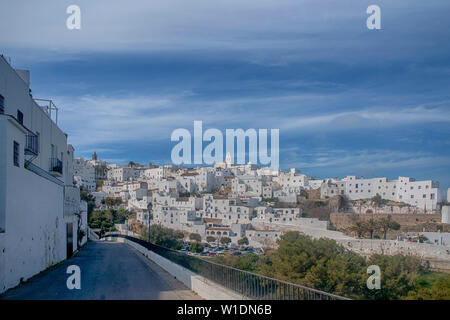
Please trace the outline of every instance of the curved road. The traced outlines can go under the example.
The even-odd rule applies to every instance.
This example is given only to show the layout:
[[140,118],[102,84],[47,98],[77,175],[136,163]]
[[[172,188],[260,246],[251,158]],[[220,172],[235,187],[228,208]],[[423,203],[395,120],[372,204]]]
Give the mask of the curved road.
[[[25,283],[4,293],[0,299],[63,299],[70,300],[74,299],[93,300],[118,299],[199,299],[199,297],[157,265],[144,257],[132,248],[122,243],[96,242],[88,242],[80,252],[70,259],[59,264],[30,279]],[[81,270],[81,289],[69,290],[66,285],[67,278],[71,275],[66,272],[68,265],[78,265]]]

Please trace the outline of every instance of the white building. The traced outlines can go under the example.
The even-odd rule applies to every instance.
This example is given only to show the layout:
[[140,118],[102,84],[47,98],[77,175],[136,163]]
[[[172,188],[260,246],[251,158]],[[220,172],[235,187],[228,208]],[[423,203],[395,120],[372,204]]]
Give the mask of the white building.
[[96,191],[96,171],[94,165],[82,158],[75,158],[73,164],[74,178],[75,182],[78,187],[83,187],[87,189],[91,192]]
[[[46,106],[42,107],[30,96],[29,71],[14,70],[4,57],[0,55],[0,234],[0,293],[19,284],[21,280],[25,280],[71,255],[75,246],[78,226],[74,226],[74,213],[80,214],[79,194],[72,190],[73,175],[70,164],[73,158],[73,148],[68,147],[67,136],[57,125],[57,114],[54,122],[52,118],[57,110],[52,101],[45,101]],[[73,204],[72,211],[69,204]]]
[[335,180],[322,184],[321,189],[321,197],[337,195],[346,195],[350,200],[369,199],[379,194],[383,199],[406,203],[425,210],[437,210],[441,199],[441,194],[439,190],[439,183],[431,180],[419,181],[409,177],[399,177],[398,180],[388,181],[387,177],[365,179],[354,176],[348,176],[340,180]]
[[418,234],[425,236],[428,240],[425,242],[429,243],[450,247],[450,233],[432,232],[421,232]]
[[160,180],[164,178],[165,177],[164,172],[164,168],[162,167],[158,167],[154,168],[144,169],[144,177],[155,180]]
[[117,167],[113,168],[109,168],[107,172],[107,179],[112,181],[121,182],[129,181],[134,179],[135,180],[139,178],[140,178],[141,170],[137,168],[133,167]]

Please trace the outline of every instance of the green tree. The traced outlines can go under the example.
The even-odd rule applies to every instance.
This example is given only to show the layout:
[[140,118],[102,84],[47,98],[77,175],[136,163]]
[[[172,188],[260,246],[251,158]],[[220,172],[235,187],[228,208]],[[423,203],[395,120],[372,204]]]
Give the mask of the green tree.
[[123,224],[128,219],[131,214],[130,212],[125,209],[121,208],[117,210],[118,211],[113,210],[114,218],[114,223]]
[[203,252],[204,248],[205,247],[201,244],[197,242],[195,242],[190,244],[190,251],[194,252],[199,253]]
[[200,242],[201,240],[201,235],[197,233],[191,233],[189,237],[189,239],[195,241]]
[[418,277],[415,281],[416,290],[410,291],[406,299],[409,300],[450,300],[450,274],[429,273],[425,273]]
[[240,256],[234,266],[235,267],[239,269],[251,272],[258,272],[261,262],[259,256],[255,254],[245,254],[247,255]]
[[360,292],[363,285],[363,270],[365,262],[363,257],[347,250],[342,246],[337,244],[334,240],[326,239],[321,239],[315,240],[305,236],[301,235],[297,232],[287,232],[278,241],[279,247],[270,258],[270,263],[266,262],[261,268],[261,272],[266,275],[279,279],[311,287],[333,293],[337,293],[345,296],[354,297]]
[[352,226],[349,228],[350,232],[355,232],[358,238],[361,238],[367,231],[366,225],[364,222],[360,221],[358,222],[357,222]]
[[383,237],[385,240],[387,236],[387,232],[390,230],[399,230],[401,226],[400,225],[398,222],[392,220],[391,214],[390,216],[389,214],[387,218],[383,218],[378,221],[379,226],[383,233]]
[[[160,225],[150,225],[150,242],[159,245],[169,248],[174,249],[180,249],[182,246],[180,240],[184,238],[184,233],[168,228],[166,228]],[[144,238],[144,234],[140,236],[145,240],[149,238]]]
[[415,284],[414,280],[420,273],[423,269],[421,265],[421,261],[418,257],[398,255],[390,256],[375,254],[370,257],[366,265],[376,265],[380,267],[381,275],[381,286],[380,290],[370,290],[365,287],[363,292],[365,299],[372,299],[393,300],[402,298],[407,296],[409,292],[415,290]]
[[376,233],[378,229],[379,231],[380,226],[379,225],[375,220],[371,219],[370,219],[364,223],[366,229],[369,234],[370,239],[373,239],[374,237],[375,231]]
[[89,190],[83,187],[80,187],[80,199],[87,202],[88,212],[87,210],[88,218],[89,220],[89,218],[96,205],[95,204],[95,198],[89,191]]
[[108,208],[116,208],[118,206],[122,204],[122,199],[117,197],[108,197],[103,200],[105,200],[104,203]]
[[245,237],[238,240],[238,245],[248,245],[249,243],[249,241],[247,237]]
[[216,240],[216,238],[212,236],[207,236],[206,239],[207,242],[210,243],[217,241]]
[[108,210],[104,211],[102,211],[94,210],[89,218],[88,223],[91,228],[100,228],[102,233],[115,230],[114,225],[114,216],[112,212]]
[[[265,252],[264,256],[248,255],[239,257],[231,256],[218,257],[214,259],[216,262],[226,264],[234,267],[325,291],[354,299],[448,299],[450,275],[445,274],[438,276],[434,273],[429,272],[426,267],[422,266],[420,258],[400,255],[393,256],[381,255],[373,255],[367,260],[361,256],[344,248],[333,240],[327,239],[312,239],[297,232],[286,232],[278,241],[278,249]],[[367,285],[367,267],[374,264],[381,268],[381,290],[368,290]]]
[[231,244],[231,239],[228,237],[223,237],[220,239],[220,243],[222,243],[222,244],[227,246],[230,242]]

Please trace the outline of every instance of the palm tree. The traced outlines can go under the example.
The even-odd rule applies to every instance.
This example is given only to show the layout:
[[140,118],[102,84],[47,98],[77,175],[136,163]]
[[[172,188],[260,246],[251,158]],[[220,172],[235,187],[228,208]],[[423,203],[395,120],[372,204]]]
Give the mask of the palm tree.
[[361,221],[358,221],[360,222],[356,222],[351,228],[350,226],[350,231],[355,232],[358,238],[361,238],[366,231],[367,233],[367,229],[365,223]]
[[365,223],[366,229],[368,233],[369,231],[370,239],[373,239],[374,233],[379,229],[379,225],[378,224],[375,220],[371,219],[366,222]]
[[387,218],[383,218],[378,221],[379,227],[382,229],[384,238],[385,240],[387,235],[388,230],[399,230],[401,226],[400,225],[398,222],[392,220],[391,214],[390,216],[389,214]]

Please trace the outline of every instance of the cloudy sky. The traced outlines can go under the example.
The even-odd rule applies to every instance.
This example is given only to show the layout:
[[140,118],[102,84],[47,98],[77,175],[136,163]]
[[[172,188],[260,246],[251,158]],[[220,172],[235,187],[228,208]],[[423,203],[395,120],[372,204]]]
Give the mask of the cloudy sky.
[[[450,18],[450,2],[446,0],[425,1],[421,0],[321,0],[175,0],[153,1],[139,0],[117,1],[98,0],[49,1],[1,0],[0,8],[0,52],[11,58],[14,67],[31,70],[33,97],[53,99],[60,109],[60,125],[68,134],[78,156],[88,157],[95,150],[102,158],[112,162],[169,163],[173,144],[169,137],[175,128],[193,129],[193,120],[203,120],[203,128],[280,128],[280,164],[282,168],[296,167],[306,173],[317,177],[355,175],[368,177],[387,176],[392,179],[401,176],[438,180],[444,188],[450,187]],[[381,6],[381,30],[368,30],[366,9],[371,3]],[[81,30],[68,30],[66,9],[71,3],[81,7]]]

